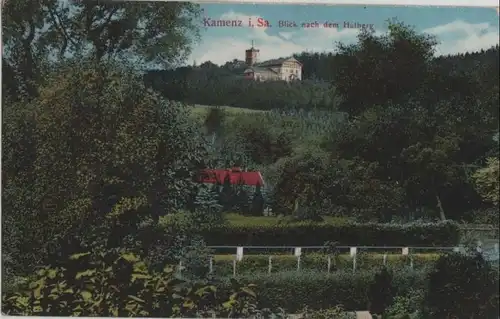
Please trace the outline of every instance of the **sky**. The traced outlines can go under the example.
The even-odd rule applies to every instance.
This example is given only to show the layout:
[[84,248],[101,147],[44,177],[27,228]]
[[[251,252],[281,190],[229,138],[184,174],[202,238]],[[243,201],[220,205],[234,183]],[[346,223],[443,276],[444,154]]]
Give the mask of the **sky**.
[[[335,52],[337,42],[350,43],[355,42],[359,27],[344,27],[344,22],[364,24],[381,34],[387,30],[387,20],[395,18],[406,24],[414,27],[417,31],[435,35],[440,43],[437,47],[436,55],[449,54],[486,49],[499,43],[499,21],[497,11],[491,8],[416,7],[364,6],[298,5],[246,4],[228,3],[224,4],[202,4],[203,16],[200,21],[201,31],[201,40],[193,46],[193,51],[187,62],[200,64],[208,60],[219,65],[234,59],[244,60],[244,51],[249,48],[254,40],[254,47],[260,50],[259,61],[290,56],[295,53],[306,52]],[[242,20],[242,27],[208,26],[213,20]],[[270,26],[257,26],[257,18],[267,20]],[[302,23],[313,23],[318,22],[319,26],[314,28],[302,26]],[[333,23],[337,23],[339,27],[324,27],[326,21]],[[251,18],[255,27],[248,27],[248,19]],[[289,21],[284,26],[280,27],[279,21]],[[295,21],[296,27],[290,26]]]

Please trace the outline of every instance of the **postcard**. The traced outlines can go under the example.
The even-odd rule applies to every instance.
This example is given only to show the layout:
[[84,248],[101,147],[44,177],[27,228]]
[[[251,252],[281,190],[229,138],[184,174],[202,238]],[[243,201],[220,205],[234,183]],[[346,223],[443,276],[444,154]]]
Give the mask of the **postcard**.
[[2,14],[2,312],[6,315],[201,318],[498,318],[499,72],[499,20],[494,8],[462,7],[161,2],[3,1]]

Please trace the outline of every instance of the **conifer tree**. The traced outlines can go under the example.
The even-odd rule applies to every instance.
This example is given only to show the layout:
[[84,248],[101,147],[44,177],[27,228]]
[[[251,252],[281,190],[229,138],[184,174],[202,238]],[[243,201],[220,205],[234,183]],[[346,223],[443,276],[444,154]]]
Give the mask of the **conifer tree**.
[[254,216],[262,216],[264,212],[265,201],[262,193],[261,186],[259,183],[256,187],[251,203],[251,214]]

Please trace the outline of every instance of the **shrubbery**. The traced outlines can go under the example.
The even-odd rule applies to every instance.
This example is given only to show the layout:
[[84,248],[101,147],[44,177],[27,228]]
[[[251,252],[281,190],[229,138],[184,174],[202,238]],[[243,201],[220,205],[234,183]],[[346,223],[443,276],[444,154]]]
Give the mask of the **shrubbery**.
[[498,318],[499,306],[499,299],[498,288],[499,280],[498,269],[494,269],[480,254],[474,253],[468,254],[447,254],[438,260],[435,267],[428,277],[428,285],[427,292],[425,296],[425,318],[435,319],[456,317],[454,318]]
[[288,246],[319,246],[328,241],[336,241],[339,245],[364,246],[448,246],[455,246],[459,241],[459,229],[456,223],[451,222],[429,223],[417,223],[401,225],[368,223],[367,224],[349,223],[342,225],[335,225],[324,223],[307,223],[272,225],[240,225],[236,226],[224,225],[208,228],[201,231],[208,245],[232,245],[261,246],[272,245],[277,246],[281,245]]
[[10,315],[39,316],[106,316],[135,317],[139,316],[156,317],[210,317],[214,315],[232,318],[247,317],[258,312],[254,305],[255,293],[252,285],[243,286],[232,280],[224,287],[225,291],[219,295],[217,287],[211,283],[200,283],[186,282],[175,276],[175,269],[167,266],[162,272],[152,272],[135,254],[118,251],[100,254],[83,253],[72,255],[62,268],[48,266],[38,271],[27,287],[19,292],[3,295],[2,312]]
[[[198,317],[203,316],[246,317],[259,314],[265,317],[276,315],[282,319],[286,313],[299,313],[306,311],[311,318],[323,318],[329,314],[339,314],[343,311],[357,311],[379,306],[377,313],[382,314],[382,318],[412,318],[425,313],[427,318],[444,318],[466,314],[465,318],[471,318],[474,313],[480,318],[490,319],[498,314],[498,273],[494,273],[489,264],[479,257],[451,254],[441,257],[432,271],[425,269],[389,269],[382,267],[354,272],[350,270],[340,270],[330,274],[316,271],[286,271],[270,274],[250,273],[235,280],[229,277],[186,281],[172,266],[166,265],[162,271],[154,271],[135,254],[118,249],[102,252],[75,254],[56,266],[46,266],[28,279],[28,283],[16,292],[2,295],[2,312],[12,315],[122,316]],[[280,309],[277,313],[268,309]],[[380,291],[385,291],[381,300]]]
[[[332,274],[313,272],[283,272],[275,274],[255,274],[238,278],[243,283],[254,283],[259,293],[257,299],[260,306],[272,309],[281,307],[290,313],[297,313],[305,307],[312,309],[327,309],[342,305],[346,310],[353,311],[367,309],[369,302],[369,283],[372,282],[377,271],[373,270],[354,273],[350,271],[343,271]],[[425,287],[425,271],[408,271],[394,272],[393,285],[398,288],[394,292],[398,295],[405,295],[410,287]]]
[[[242,261],[237,262],[236,267],[236,272],[238,276],[244,276],[258,273],[265,274],[269,269],[269,259],[271,256],[271,273],[276,273],[284,271],[293,271],[297,269],[297,257],[290,255],[273,256],[259,255],[245,255]],[[410,258],[412,258],[414,270],[432,266],[434,262],[438,259],[439,255],[435,254],[424,254],[408,256],[388,254],[386,263],[387,267],[396,269],[409,268],[411,264]],[[325,255],[307,255],[301,256],[300,263],[300,271],[314,271],[328,273],[328,257]],[[373,270],[383,266],[383,254],[367,254],[358,254],[356,261],[356,271]],[[233,256],[219,256],[214,257],[213,268],[213,273],[217,276],[228,276],[233,274]],[[347,254],[335,256],[331,256],[330,272],[345,270],[348,271],[353,269],[353,259]],[[210,262],[206,260],[206,266]]]

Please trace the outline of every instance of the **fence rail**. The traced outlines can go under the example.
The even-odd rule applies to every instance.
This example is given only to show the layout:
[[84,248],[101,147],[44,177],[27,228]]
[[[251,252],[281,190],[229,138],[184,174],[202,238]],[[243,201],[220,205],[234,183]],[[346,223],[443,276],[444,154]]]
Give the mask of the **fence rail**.
[[[388,250],[393,250],[398,249],[400,254],[407,257],[409,262],[408,266],[412,269],[414,268],[414,255],[420,250],[430,251],[435,250],[442,252],[449,251],[460,251],[466,248],[462,246],[456,247],[414,247],[392,246],[360,246],[356,247],[344,246],[338,246],[339,249],[348,249],[350,255],[352,266],[352,271],[356,273],[358,266],[358,249],[363,250],[369,250],[373,249],[384,250],[383,257],[380,264],[387,265]],[[296,260],[296,271],[302,270],[301,261],[302,253],[304,249],[318,249],[325,248],[325,246],[305,246],[301,247],[287,246],[207,246],[213,250],[222,249],[235,249],[235,254],[232,260],[232,274],[235,278],[237,275],[238,263],[244,259],[244,250],[256,250],[263,249],[268,250],[279,249],[292,250]],[[495,243],[493,248],[494,252],[481,249],[480,244],[475,248],[490,260],[498,260],[499,243]],[[330,273],[335,263],[335,259],[329,255],[325,255],[325,264],[324,271]],[[274,258],[278,255],[268,254],[268,260],[267,271],[270,275],[273,271],[273,264]],[[207,260],[210,273],[218,273],[214,266],[214,258],[211,257]],[[182,262],[180,262],[177,270],[181,276],[184,269]]]
[[[239,246],[225,245],[223,246],[209,246],[207,247],[217,253],[227,254],[232,252],[245,251],[250,255],[255,254],[264,254],[268,255],[277,254],[295,254],[298,248],[302,252],[321,252],[327,250],[328,246]],[[340,253],[351,253],[353,249],[357,252],[371,252],[407,254],[416,253],[429,253],[457,251],[460,247],[416,247],[394,246],[336,246],[337,251]]]

